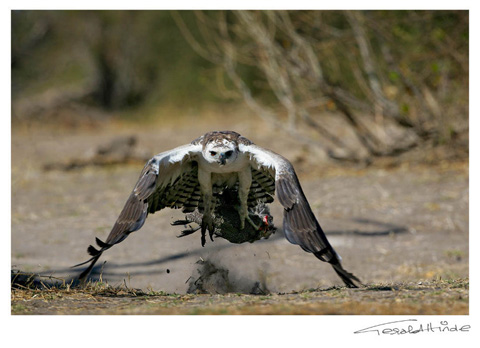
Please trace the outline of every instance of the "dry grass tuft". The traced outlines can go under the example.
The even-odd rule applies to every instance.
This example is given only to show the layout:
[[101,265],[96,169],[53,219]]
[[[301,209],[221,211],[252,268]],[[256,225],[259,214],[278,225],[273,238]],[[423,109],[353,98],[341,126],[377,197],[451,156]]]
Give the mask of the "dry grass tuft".
[[12,275],[11,310],[13,314],[141,314],[230,315],[244,314],[307,315],[325,315],[329,314],[354,315],[468,315],[469,279],[432,280],[427,282],[371,284],[359,289],[352,289],[341,287],[335,287],[324,289],[310,289],[298,292],[258,295],[230,293],[222,295],[192,295],[168,294],[162,291],[134,289],[128,287],[126,282],[118,286],[112,286],[101,281],[88,283],[82,286],[59,279],[14,271]]

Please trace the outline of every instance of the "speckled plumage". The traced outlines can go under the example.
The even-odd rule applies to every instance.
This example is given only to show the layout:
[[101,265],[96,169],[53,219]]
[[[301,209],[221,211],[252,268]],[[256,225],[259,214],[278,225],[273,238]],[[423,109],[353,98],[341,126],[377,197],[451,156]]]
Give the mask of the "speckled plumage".
[[289,161],[280,155],[256,145],[248,139],[233,131],[213,131],[205,134],[188,144],[158,154],[148,161],[141,173],[139,179],[105,242],[96,238],[100,249],[90,246],[87,251],[93,258],[79,265],[91,262],[88,268],[80,274],[80,279],[85,279],[91,271],[95,263],[104,251],[123,240],[131,233],[140,229],[143,225],[148,215],[165,208],[177,208],[188,214],[198,209],[203,214],[202,229],[202,246],[205,242],[205,230],[209,230],[212,239],[213,223],[211,216],[220,212],[215,206],[225,187],[238,194],[240,223],[244,223],[245,219],[249,219],[248,210],[259,204],[267,204],[273,202],[275,194],[284,209],[284,232],[288,241],[315,255],[318,259],[330,263],[347,286],[356,287],[360,280],[343,268],[340,262],[341,258],[331,246],[313,213],[302,189],[293,167]]
[[198,144],[202,145],[204,147],[208,144],[213,142],[216,143],[221,143],[225,141],[233,142],[237,144],[249,145],[253,144],[252,142],[238,133],[233,131],[213,131],[207,133],[196,139],[190,143],[195,145]]

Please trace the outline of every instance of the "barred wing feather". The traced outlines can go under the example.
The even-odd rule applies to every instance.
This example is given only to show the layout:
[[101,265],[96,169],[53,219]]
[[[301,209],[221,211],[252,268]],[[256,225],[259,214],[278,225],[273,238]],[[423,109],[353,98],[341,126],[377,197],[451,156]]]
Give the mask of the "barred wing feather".
[[79,279],[83,280],[88,276],[101,255],[104,251],[121,242],[131,233],[141,229],[149,213],[153,213],[166,207],[179,208],[184,208],[184,211],[190,211],[191,207],[197,206],[200,199],[198,192],[197,165],[194,157],[201,152],[201,145],[188,144],[160,154],[156,155],[146,163],[134,188],[127,200],[122,210],[105,242],[96,237],[96,242],[100,249],[90,245],[87,250],[92,257],[88,260],[75,266],[80,266],[90,262],[89,267],[80,274]]
[[267,173],[275,182],[275,190],[276,196],[284,209],[284,221],[283,225],[285,236],[290,243],[298,245],[304,250],[313,254],[320,260],[330,263],[336,272],[348,287],[358,287],[354,282],[362,283],[359,279],[344,269],[341,264],[341,259],[331,245],[312,211],[299,182],[298,178],[292,165],[287,159],[269,150],[265,149],[253,144],[250,145],[240,145],[240,151],[249,154],[253,167],[262,172]]

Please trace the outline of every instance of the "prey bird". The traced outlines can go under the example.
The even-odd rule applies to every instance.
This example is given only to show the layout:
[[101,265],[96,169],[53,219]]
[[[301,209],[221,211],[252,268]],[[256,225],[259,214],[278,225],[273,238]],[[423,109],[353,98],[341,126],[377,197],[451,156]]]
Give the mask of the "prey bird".
[[292,164],[282,156],[259,146],[234,131],[214,131],[205,134],[190,143],[156,155],[146,163],[134,188],[105,242],[96,238],[99,250],[91,245],[87,248],[91,258],[73,267],[91,262],[89,266],[78,278],[84,281],[104,251],[121,242],[131,233],[140,229],[143,225],[148,214],[166,208],[181,208],[184,213],[201,212],[201,245],[205,246],[205,235],[208,230],[211,240],[215,230],[214,215],[223,212],[216,206],[223,189],[238,194],[238,202],[235,206],[239,217],[238,230],[244,230],[246,225],[260,229],[250,215],[250,211],[259,205],[273,202],[275,196],[284,208],[283,231],[288,241],[299,246],[322,261],[330,263],[337,274],[348,287],[358,287],[361,281],[342,267],[340,257],[329,243],[312,210],[304,194]]

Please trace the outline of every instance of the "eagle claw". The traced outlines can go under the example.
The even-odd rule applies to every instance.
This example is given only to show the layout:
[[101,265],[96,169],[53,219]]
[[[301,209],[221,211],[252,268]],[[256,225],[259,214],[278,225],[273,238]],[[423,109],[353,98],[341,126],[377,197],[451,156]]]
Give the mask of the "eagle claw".
[[214,229],[213,220],[211,216],[204,215],[201,225],[201,244],[203,248],[206,242],[206,231],[208,228],[210,238],[212,242],[213,240]]

